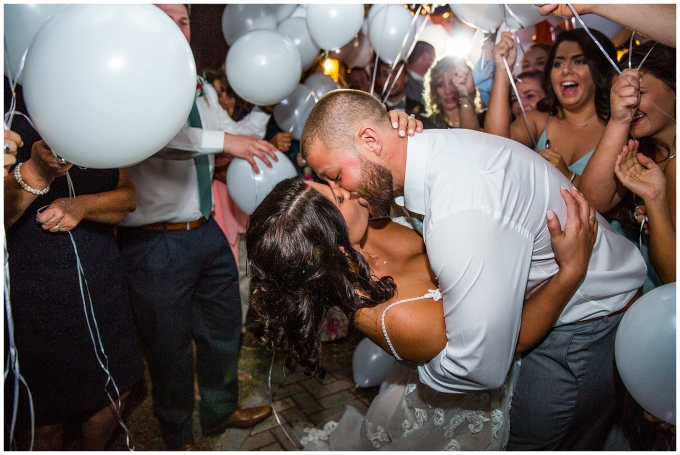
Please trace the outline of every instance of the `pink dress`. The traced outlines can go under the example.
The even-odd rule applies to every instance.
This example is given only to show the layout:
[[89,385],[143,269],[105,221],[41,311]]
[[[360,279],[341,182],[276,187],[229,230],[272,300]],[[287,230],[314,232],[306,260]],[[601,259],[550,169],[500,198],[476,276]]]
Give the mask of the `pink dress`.
[[[214,203],[214,209],[211,215],[215,220],[226,236],[234,256],[235,261],[238,265],[239,234],[244,233],[249,216],[235,205],[229,194],[226,182],[213,179],[212,186]],[[215,166],[222,166],[229,163],[232,158],[222,154],[218,154],[215,159]]]

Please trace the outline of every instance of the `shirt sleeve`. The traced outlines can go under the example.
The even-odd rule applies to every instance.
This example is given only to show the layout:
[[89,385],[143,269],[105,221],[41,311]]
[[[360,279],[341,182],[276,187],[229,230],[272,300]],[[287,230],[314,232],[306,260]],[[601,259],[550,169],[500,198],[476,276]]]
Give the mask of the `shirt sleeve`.
[[442,288],[444,313],[447,335],[447,345],[439,355],[418,369],[421,382],[440,392],[458,393],[499,388],[505,380],[511,365],[519,332],[522,308],[531,260],[533,240],[507,224],[497,214],[479,209],[466,209],[448,215],[426,229],[426,243],[430,262]]
[[220,130],[231,134],[255,136],[260,139],[264,138],[266,131],[267,125],[271,116],[264,112],[257,106],[245,117],[237,122],[230,118],[228,114],[222,109],[220,117]]

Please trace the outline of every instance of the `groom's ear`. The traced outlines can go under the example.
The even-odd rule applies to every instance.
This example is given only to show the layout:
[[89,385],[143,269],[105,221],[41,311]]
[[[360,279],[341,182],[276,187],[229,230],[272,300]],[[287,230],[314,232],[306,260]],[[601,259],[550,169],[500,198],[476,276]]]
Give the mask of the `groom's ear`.
[[357,133],[356,142],[357,148],[364,153],[371,153],[379,156],[382,154],[383,144],[382,136],[378,130],[371,126],[362,126]]

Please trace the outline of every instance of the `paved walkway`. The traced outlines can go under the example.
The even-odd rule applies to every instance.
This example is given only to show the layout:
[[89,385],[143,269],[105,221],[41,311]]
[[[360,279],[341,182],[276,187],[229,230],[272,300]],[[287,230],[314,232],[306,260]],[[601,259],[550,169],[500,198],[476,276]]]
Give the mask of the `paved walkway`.
[[[289,441],[273,415],[263,422],[248,430],[230,429],[218,437],[202,437],[197,412],[194,413],[194,434],[199,450],[297,450],[301,447],[295,436],[294,428],[322,424],[331,419],[338,419],[344,411],[345,405],[350,404],[365,413],[379,388],[360,389],[355,386],[352,373],[352,360],[354,349],[363,336],[355,329],[351,328],[346,339],[322,343],[322,365],[328,370],[323,380],[317,375],[309,377],[298,371],[285,377],[281,357],[277,355],[272,372],[272,386],[274,405],[281,423],[293,440]],[[125,420],[133,439],[136,451],[166,451],[167,447],[161,438],[159,425],[153,414],[150,383],[147,377],[144,384],[134,390]],[[265,349],[242,349],[240,367],[251,374],[253,378],[241,383],[241,406],[246,407],[270,404],[270,393],[268,375],[272,355]],[[127,451],[124,433],[120,431],[108,450]],[[83,441],[76,438],[66,447],[71,450],[79,450]]]
[[[337,420],[343,413],[346,405],[352,405],[365,414],[379,387],[364,389],[356,387],[352,373],[352,357],[355,346],[363,337],[353,329],[345,340],[323,343],[322,364],[328,371],[322,380],[318,375],[310,378],[299,371],[284,377],[281,358],[275,360],[272,372],[272,389],[275,409],[282,425],[293,441],[289,440],[273,415],[263,422],[249,430],[229,429],[216,442],[213,450],[299,450],[301,446],[296,438],[294,429],[319,425],[331,419]],[[255,406],[269,403],[270,390],[266,379],[245,402],[243,406]]]

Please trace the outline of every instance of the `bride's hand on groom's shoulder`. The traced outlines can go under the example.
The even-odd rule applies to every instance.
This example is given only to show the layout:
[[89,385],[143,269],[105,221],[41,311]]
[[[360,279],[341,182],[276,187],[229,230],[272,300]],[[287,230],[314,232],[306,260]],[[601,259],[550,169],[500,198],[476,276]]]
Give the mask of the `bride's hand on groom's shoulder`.
[[415,118],[414,116],[410,116],[403,112],[393,110],[388,112],[393,128],[398,129],[398,133],[400,137],[413,136],[417,133],[421,133],[423,130],[423,123]]

